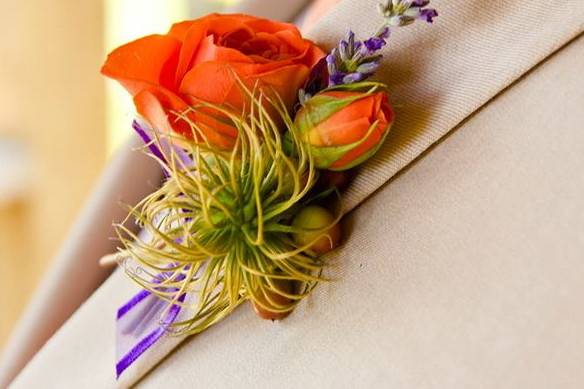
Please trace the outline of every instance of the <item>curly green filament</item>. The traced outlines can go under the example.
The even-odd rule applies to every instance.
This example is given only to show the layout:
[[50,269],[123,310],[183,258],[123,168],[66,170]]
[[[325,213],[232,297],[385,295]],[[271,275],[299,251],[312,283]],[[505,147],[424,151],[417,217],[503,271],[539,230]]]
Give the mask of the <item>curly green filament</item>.
[[[188,309],[189,317],[173,324],[172,332],[178,334],[194,334],[202,331],[225,317],[244,301],[251,300],[264,309],[276,312],[290,312],[322,279],[323,261],[306,254],[307,247],[299,247],[289,235],[297,231],[290,224],[292,216],[316,182],[317,174],[310,154],[298,137],[294,124],[280,98],[272,93],[265,93],[257,88],[250,90],[242,86],[243,93],[251,99],[248,109],[242,113],[236,113],[224,107],[203,103],[173,114],[189,126],[199,143],[188,139],[175,140],[193,159],[195,167],[188,167],[170,150],[164,161],[158,160],[170,174],[162,187],[148,196],[129,214],[153,236],[150,240],[142,241],[122,225],[118,226],[118,234],[126,250],[138,266],[139,270],[127,269],[129,276],[142,287],[156,294],[170,304],[178,304]],[[232,124],[239,134],[231,150],[215,150],[208,142],[203,131],[189,119],[188,113],[210,110]],[[296,152],[293,158],[284,151],[283,130],[289,131]],[[283,289],[280,282],[294,282],[298,290]],[[193,297],[182,303],[177,298],[185,293]],[[171,134],[157,134],[156,141]]]

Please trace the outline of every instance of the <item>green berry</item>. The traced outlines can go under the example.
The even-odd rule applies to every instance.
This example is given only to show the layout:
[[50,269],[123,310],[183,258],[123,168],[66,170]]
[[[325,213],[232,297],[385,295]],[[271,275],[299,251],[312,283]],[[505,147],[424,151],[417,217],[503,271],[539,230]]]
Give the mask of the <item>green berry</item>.
[[318,206],[307,206],[300,211],[293,220],[292,226],[298,230],[294,235],[294,239],[299,246],[305,246],[311,244],[309,249],[319,255],[325,254],[338,246],[341,239],[341,227],[335,222],[335,218],[333,214],[325,208]]

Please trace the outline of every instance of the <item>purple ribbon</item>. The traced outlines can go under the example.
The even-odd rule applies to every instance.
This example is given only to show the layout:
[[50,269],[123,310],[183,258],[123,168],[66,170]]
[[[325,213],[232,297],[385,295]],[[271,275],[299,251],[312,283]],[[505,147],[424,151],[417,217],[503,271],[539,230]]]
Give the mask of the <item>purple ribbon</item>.
[[[116,324],[116,379],[135,361],[155,343],[165,335],[170,325],[174,322],[181,311],[181,304],[185,301],[186,293],[181,294],[175,303],[169,307],[169,303],[148,290],[141,290],[126,303],[118,309]],[[178,288],[161,286],[156,289],[168,292],[179,292]],[[154,283],[159,283],[163,280],[164,274],[154,278]],[[175,281],[181,281],[186,278],[182,273],[175,277]]]
[[[179,147],[172,144],[166,138],[162,137],[159,139],[158,146],[148,133],[154,131],[141,124],[138,120],[133,120],[132,127],[151,151],[151,153],[162,161],[168,163],[166,155],[170,155],[173,151],[187,169],[194,167],[194,162],[186,152]],[[168,175],[168,173],[165,168],[165,174]]]
[[[183,293],[172,306],[168,307],[169,303],[163,300],[148,290],[141,290],[127,302],[118,309],[116,323],[116,379],[145,352],[165,335],[170,325],[174,322],[181,311],[181,305],[187,296]],[[186,168],[192,168],[195,164],[188,154],[180,148],[172,144],[165,138],[161,137],[158,143],[153,142],[149,132],[154,131],[134,119],[132,127],[149,148],[152,154],[164,162],[169,163],[165,156],[173,152],[182,162]],[[178,289],[174,288],[170,290],[178,293]],[[169,172],[165,169],[164,173],[168,176]],[[176,280],[184,279],[183,275]]]
[[[166,333],[169,325],[174,322],[181,310],[180,305],[174,304],[169,308],[167,308],[168,303],[146,290],[142,290],[118,309],[116,325],[116,352],[117,356],[116,373],[116,379],[137,359]],[[182,294],[178,299],[180,303],[184,302],[186,295]],[[162,314],[167,310],[166,315]]]

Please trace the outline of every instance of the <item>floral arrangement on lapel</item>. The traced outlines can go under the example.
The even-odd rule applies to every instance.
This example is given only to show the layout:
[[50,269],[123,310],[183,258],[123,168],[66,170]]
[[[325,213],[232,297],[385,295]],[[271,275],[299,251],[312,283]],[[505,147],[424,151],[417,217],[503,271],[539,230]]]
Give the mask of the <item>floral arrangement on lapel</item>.
[[122,224],[116,226],[123,247],[114,257],[143,290],[118,310],[118,376],[166,333],[185,335],[200,333],[222,319],[247,300],[261,319],[282,320],[324,279],[322,272],[326,262],[323,256],[341,243],[342,192],[359,166],[378,151],[395,120],[385,84],[368,80],[377,69],[392,28],[404,26],[420,19],[431,23],[438,12],[428,7],[428,0],[387,0],[378,6],[384,21],[374,36],[359,41],[352,32],[327,54],[311,40],[304,39],[294,25],[238,14],[226,15],[214,14],[195,20],[174,24],[166,35],[150,35],[117,48],[108,57],[101,73],[118,81],[132,95],[140,117],[132,126],[145,142],[145,151],[160,163],[165,173],[164,184],[128,212],[148,234],[148,239],[134,234]]

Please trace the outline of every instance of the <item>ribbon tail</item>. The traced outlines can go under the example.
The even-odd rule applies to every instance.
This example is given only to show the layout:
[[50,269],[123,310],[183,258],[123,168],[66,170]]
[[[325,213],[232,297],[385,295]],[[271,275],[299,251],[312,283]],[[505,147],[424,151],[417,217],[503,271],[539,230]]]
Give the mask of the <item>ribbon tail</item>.
[[[116,374],[117,378],[143,354],[153,345],[164,336],[170,326],[176,319],[181,310],[180,304],[174,304],[169,308],[167,303],[147,290],[142,290],[134,296],[126,303],[118,309],[116,324]],[[187,295],[183,294],[178,298],[178,302],[182,303]]]

